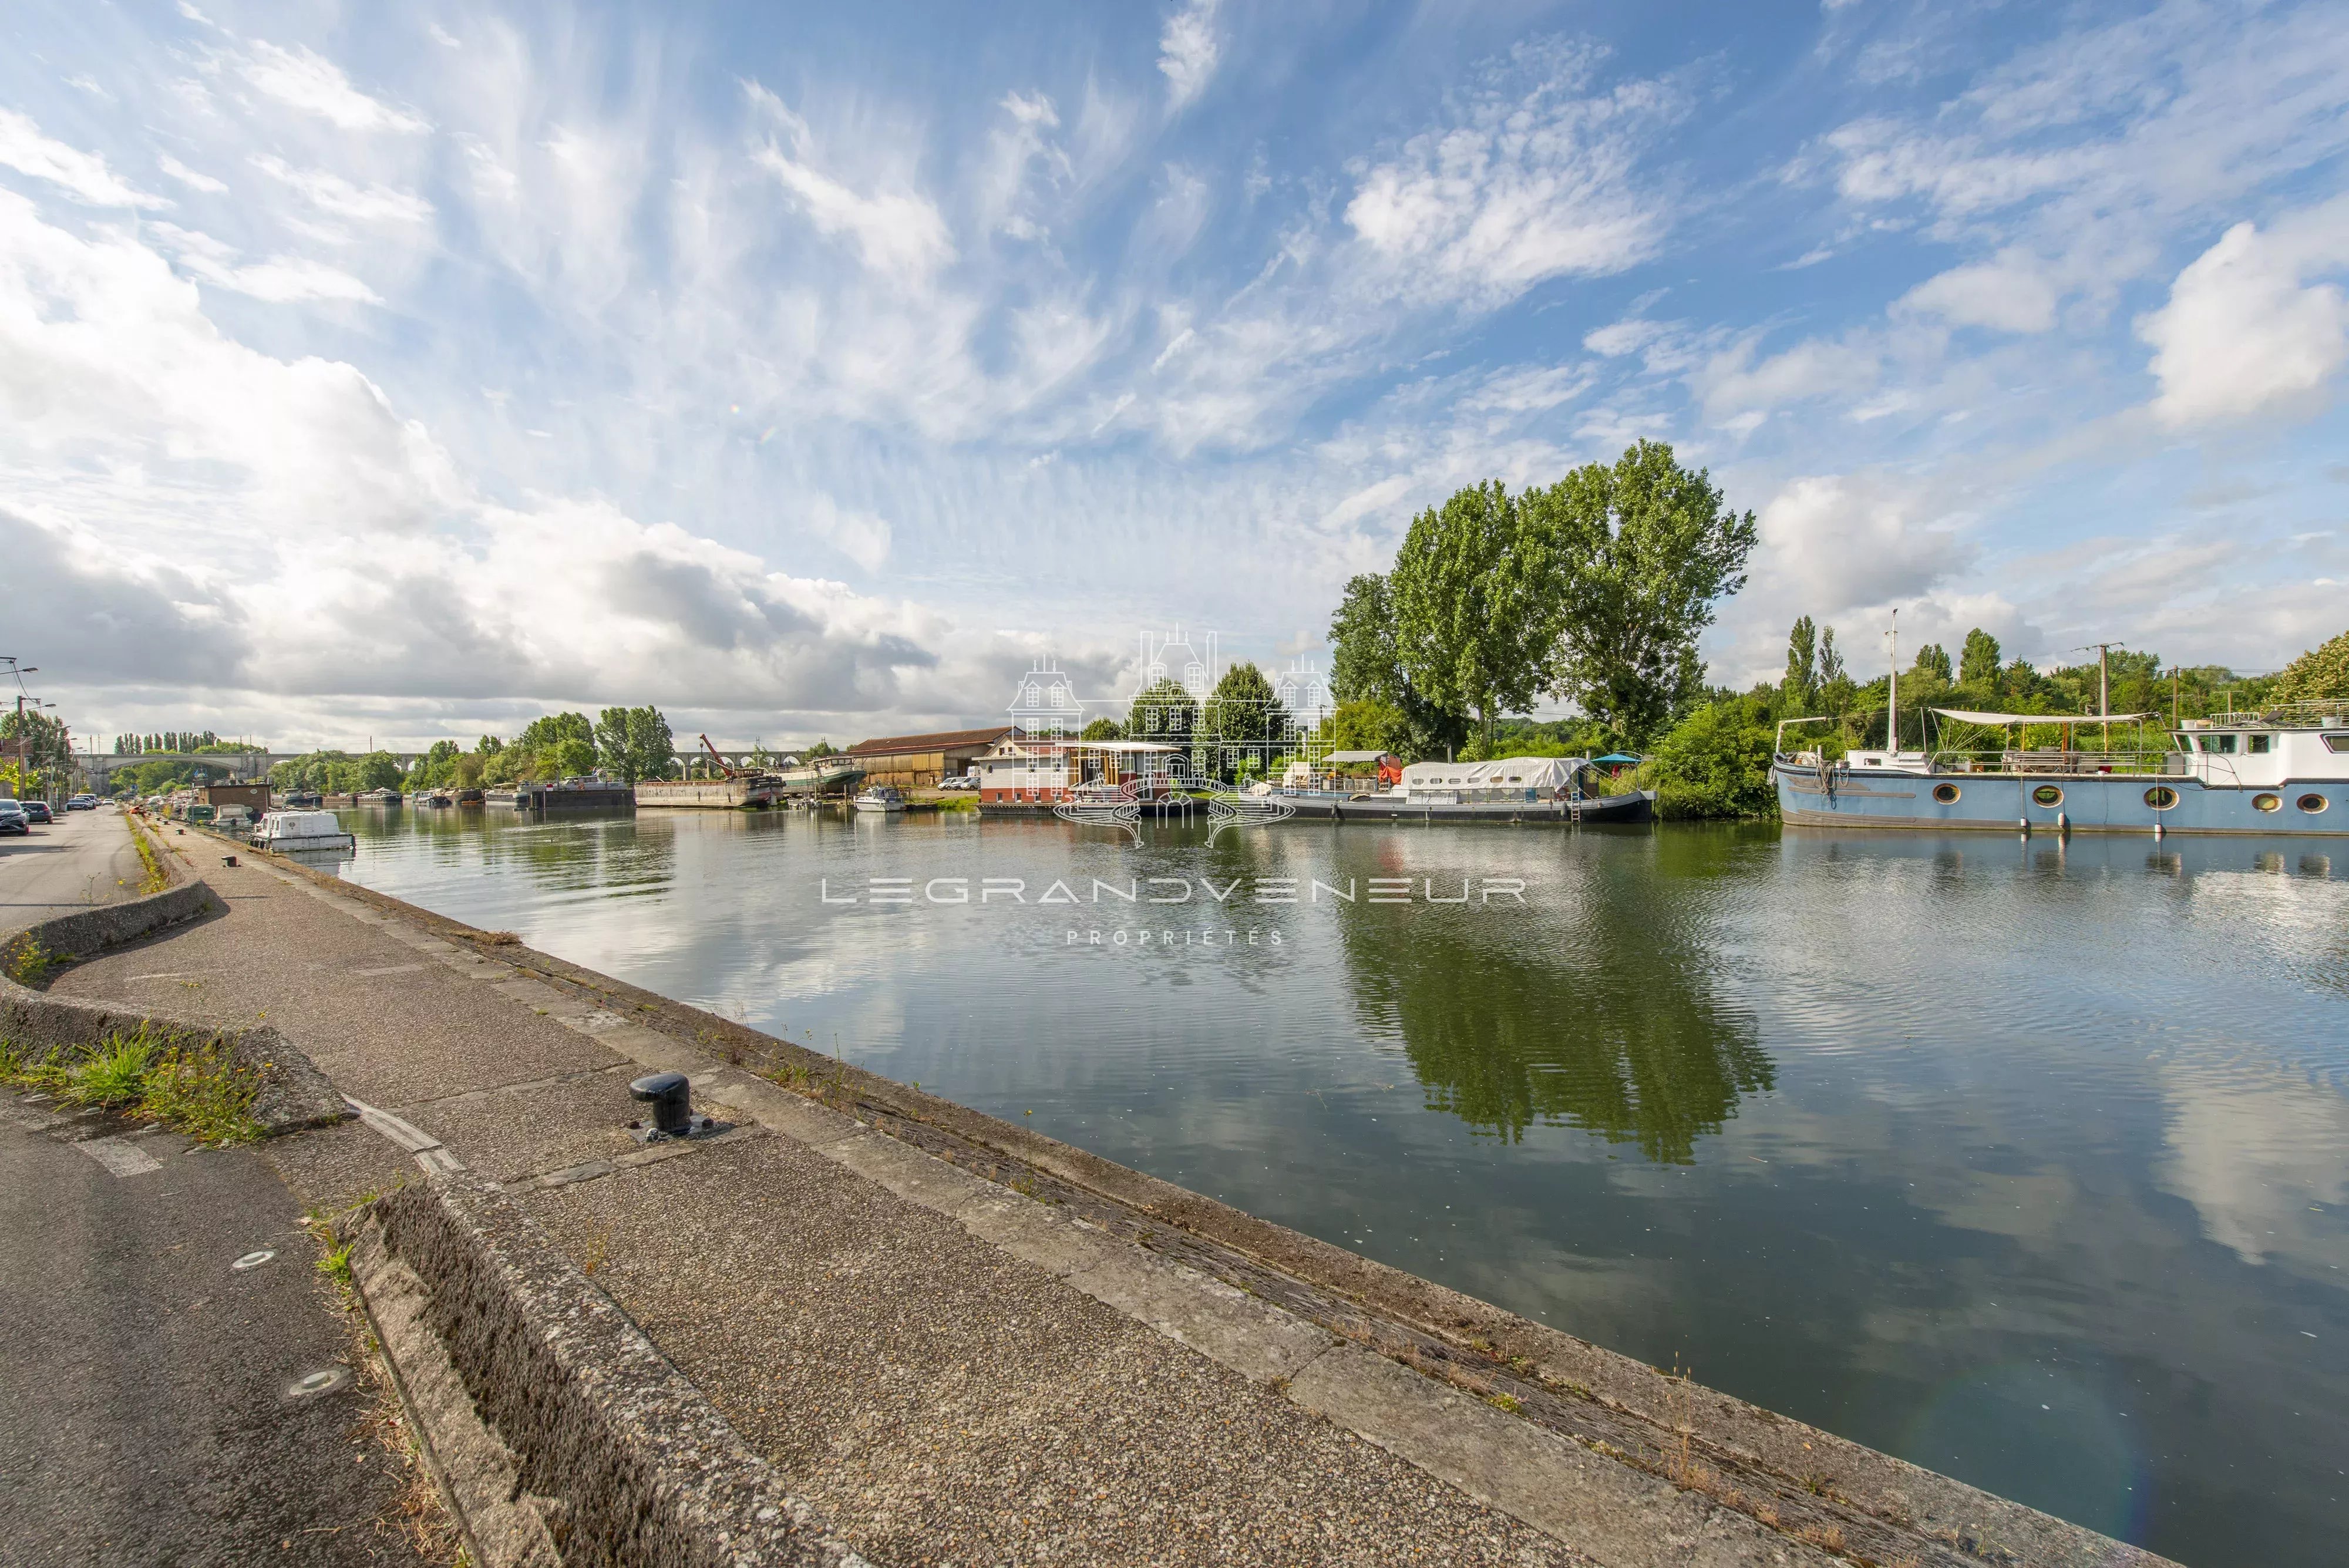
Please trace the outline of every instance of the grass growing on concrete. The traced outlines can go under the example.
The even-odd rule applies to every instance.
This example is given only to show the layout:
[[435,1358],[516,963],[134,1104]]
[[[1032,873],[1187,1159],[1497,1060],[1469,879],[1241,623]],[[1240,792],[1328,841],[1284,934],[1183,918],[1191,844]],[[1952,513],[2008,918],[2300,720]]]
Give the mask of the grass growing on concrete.
[[0,1081],[13,1087],[51,1094],[64,1107],[113,1110],[136,1119],[160,1123],[212,1147],[256,1141],[264,1130],[250,1113],[262,1084],[258,1071],[236,1062],[225,1043],[142,1027],[129,1034],[109,1034],[98,1043],[33,1053],[0,1040]]
[[13,981],[27,987],[36,987],[45,981],[52,970],[73,961],[73,955],[52,952],[29,933],[21,933],[0,950],[0,966]]
[[126,815],[134,846],[144,870],[139,892],[150,896],[165,890],[171,886],[171,877],[159,857],[140,819],[136,815]]

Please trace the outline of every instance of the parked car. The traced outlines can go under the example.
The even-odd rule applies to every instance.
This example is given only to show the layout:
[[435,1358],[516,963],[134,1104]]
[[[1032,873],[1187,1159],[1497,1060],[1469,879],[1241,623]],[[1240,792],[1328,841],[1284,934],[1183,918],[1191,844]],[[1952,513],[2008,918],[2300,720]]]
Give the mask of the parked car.
[[29,836],[30,825],[29,819],[19,802],[10,799],[0,801],[0,836],[13,835]]
[[96,810],[98,804],[97,797],[92,794],[83,793],[72,795],[66,803],[67,810]]
[[975,790],[979,787],[978,775],[974,772],[947,776],[941,778],[938,787],[942,790],[955,791],[967,790]]
[[27,799],[19,803],[29,820],[36,823],[47,824],[54,821],[54,815],[47,802],[36,799]]

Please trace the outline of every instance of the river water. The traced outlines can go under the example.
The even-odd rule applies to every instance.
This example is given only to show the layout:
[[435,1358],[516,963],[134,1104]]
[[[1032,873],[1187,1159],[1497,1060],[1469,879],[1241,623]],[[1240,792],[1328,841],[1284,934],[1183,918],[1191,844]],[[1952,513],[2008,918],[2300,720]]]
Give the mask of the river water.
[[343,813],[360,844],[344,876],[1005,1117],[1866,1443],[2198,1565],[2335,1561],[2349,1523],[2349,842],[1837,835],[1748,826],[1591,830],[1143,824],[1138,844],[1118,831],[966,817],[661,813],[579,821],[416,809]]

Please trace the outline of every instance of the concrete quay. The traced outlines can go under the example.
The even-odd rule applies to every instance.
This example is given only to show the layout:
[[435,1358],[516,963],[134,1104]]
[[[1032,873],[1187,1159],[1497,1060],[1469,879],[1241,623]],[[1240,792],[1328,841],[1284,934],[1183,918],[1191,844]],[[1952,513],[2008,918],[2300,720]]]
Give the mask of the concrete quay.
[[[1075,1149],[460,924],[252,851],[214,870],[222,844],[188,835],[223,910],[59,974],[51,994],[228,1027],[266,1023],[305,1052],[364,1119],[274,1139],[266,1153],[304,1203],[335,1210],[402,1188],[362,1226],[361,1282],[392,1361],[487,1561],[863,1561],[877,1563],[2156,1563],[2160,1559],[1764,1411]],[[624,1400],[555,1423],[572,1435],[624,1407],[679,1430],[791,1528],[728,1559],[670,1543],[636,1555],[593,1551],[577,1505],[531,1503],[546,1484],[517,1376],[456,1343],[445,1298],[496,1286],[448,1283],[448,1246],[402,1236],[484,1235],[540,1309],[643,1374]],[[652,1067],[688,1073],[698,1108],[733,1126],[713,1138],[640,1146],[626,1081]],[[674,1490],[655,1452],[634,1484]]]

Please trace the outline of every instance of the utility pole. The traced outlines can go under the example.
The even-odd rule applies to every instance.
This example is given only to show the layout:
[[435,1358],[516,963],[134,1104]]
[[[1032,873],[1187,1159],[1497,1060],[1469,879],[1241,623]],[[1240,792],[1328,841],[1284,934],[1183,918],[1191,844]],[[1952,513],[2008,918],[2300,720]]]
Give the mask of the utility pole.
[[2126,646],[2117,642],[2101,642],[2097,644],[2085,645],[2075,650],[2085,651],[2093,649],[2099,652],[2099,716],[2106,721],[2102,725],[2102,748],[2109,753],[2108,654],[2111,648]]

